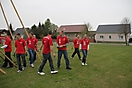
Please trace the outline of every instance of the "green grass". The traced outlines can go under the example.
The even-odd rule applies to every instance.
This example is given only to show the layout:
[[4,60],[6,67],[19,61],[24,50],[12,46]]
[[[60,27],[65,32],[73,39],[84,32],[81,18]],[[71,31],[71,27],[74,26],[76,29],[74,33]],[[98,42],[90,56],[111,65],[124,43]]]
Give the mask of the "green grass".
[[[29,67],[29,62],[27,57],[27,67],[23,72],[19,73],[17,73],[17,68],[1,68],[8,74],[4,75],[1,72],[0,75],[0,88],[132,88],[132,46],[110,45],[96,44],[91,44],[90,46],[90,50],[87,57],[87,66],[81,66],[81,61],[75,55],[74,59],[71,59],[70,57],[73,51],[71,48],[71,43],[68,47],[68,54],[72,70],[66,70],[65,67],[65,62],[63,57],[61,60],[61,69],[60,69],[58,74],[53,74],[55,75],[50,74],[50,72],[49,63],[47,63],[44,69],[44,72],[47,73],[43,76],[38,75],[37,73],[40,63],[39,59],[38,61],[33,64],[35,64],[35,68],[33,68]],[[56,66],[57,61],[57,57],[55,58],[53,58],[55,68],[57,69]],[[0,66],[2,66],[3,62],[2,58],[1,60],[0,58]],[[14,62],[16,63],[16,59],[12,56]],[[54,48],[57,54],[57,50],[54,46]],[[42,59],[42,55],[40,53],[40,55]]]

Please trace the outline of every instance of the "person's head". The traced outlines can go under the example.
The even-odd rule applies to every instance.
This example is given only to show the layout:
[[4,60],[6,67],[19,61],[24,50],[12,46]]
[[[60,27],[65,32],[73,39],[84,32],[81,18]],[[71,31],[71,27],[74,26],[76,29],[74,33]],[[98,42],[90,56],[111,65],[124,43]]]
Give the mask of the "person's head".
[[63,30],[59,32],[60,36],[63,36],[64,32]]
[[79,38],[81,36],[79,34],[75,37]]
[[7,38],[8,36],[6,32],[4,32],[4,37]]
[[17,39],[20,39],[21,37],[20,33],[17,33],[16,36]]
[[32,38],[34,34],[32,33],[34,32],[30,32],[29,34],[29,38],[30,36]]
[[86,39],[87,38],[87,34],[84,34],[84,38]]
[[36,35],[34,33],[33,38],[36,38]]
[[48,35],[52,35],[52,31],[50,30],[48,33]]

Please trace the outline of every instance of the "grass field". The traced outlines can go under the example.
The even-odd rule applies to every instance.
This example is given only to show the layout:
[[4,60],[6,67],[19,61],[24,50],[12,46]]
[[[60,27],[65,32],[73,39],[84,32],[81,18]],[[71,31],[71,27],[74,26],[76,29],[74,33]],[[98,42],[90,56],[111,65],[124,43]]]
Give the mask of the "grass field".
[[[33,68],[29,67],[29,62],[27,57],[27,65],[26,69],[22,72],[21,73],[17,73],[17,68],[1,68],[8,74],[4,75],[1,72],[0,75],[0,88],[132,88],[132,46],[111,45],[97,44],[91,44],[90,46],[90,50],[87,57],[87,66],[81,66],[81,61],[75,55],[74,59],[71,59],[70,57],[73,51],[71,48],[71,43],[68,47],[68,54],[70,61],[70,65],[71,63],[72,70],[66,70],[65,67],[65,62],[63,58],[62,59],[61,65],[61,69],[59,69],[59,73],[57,74],[50,74],[49,64],[47,63],[44,69],[44,72],[47,73],[43,76],[41,76],[37,74],[38,68],[40,64],[40,61],[38,60],[34,63],[35,67],[36,68]],[[53,58],[55,68],[57,69],[56,66],[57,61],[57,57],[55,58]],[[3,61],[0,57],[0,66],[2,66],[3,62]],[[16,62],[16,59],[12,56],[14,62]],[[54,46],[54,48],[56,51],[57,54],[57,50]],[[40,55],[42,59],[42,55],[40,53]]]

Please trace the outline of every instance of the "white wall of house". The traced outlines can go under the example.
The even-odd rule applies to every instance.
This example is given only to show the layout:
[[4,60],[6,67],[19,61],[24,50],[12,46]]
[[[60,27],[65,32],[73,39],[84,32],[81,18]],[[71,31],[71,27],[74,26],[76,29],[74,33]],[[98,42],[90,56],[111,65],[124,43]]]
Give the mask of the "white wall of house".
[[[96,42],[125,42],[125,36],[122,34],[96,34],[95,37]],[[128,41],[130,37],[130,34],[128,34]]]

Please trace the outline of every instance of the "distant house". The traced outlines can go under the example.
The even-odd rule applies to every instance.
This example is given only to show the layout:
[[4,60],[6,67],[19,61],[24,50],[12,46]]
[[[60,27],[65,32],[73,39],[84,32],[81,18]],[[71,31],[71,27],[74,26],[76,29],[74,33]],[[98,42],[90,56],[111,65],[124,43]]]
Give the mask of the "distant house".
[[86,26],[84,25],[63,25],[65,26],[60,26],[60,28],[56,31],[58,32],[64,30],[66,36],[67,36],[71,39],[73,39],[75,36],[75,34],[81,34],[81,33],[84,29]]
[[67,35],[69,39],[72,40],[75,38],[75,34],[77,34],[81,35],[81,34],[86,27],[85,23],[84,25],[65,25],[59,26],[61,27],[57,30],[58,34],[60,30],[61,31],[64,30],[66,37]]
[[[15,34],[20,33],[22,38],[24,38],[25,32],[23,28],[18,28],[14,31],[13,35],[17,35]],[[28,31],[31,29],[27,28],[25,29]]]
[[[124,24],[116,24],[112,25],[99,25],[96,32],[95,38],[96,42],[125,42],[125,38],[124,34],[121,34],[122,29],[121,31],[121,29],[123,25]],[[131,30],[130,24],[125,24],[127,28],[127,29],[125,30],[130,31],[130,33],[127,35],[128,37],[127,41],[128,39],[129,41]]]

